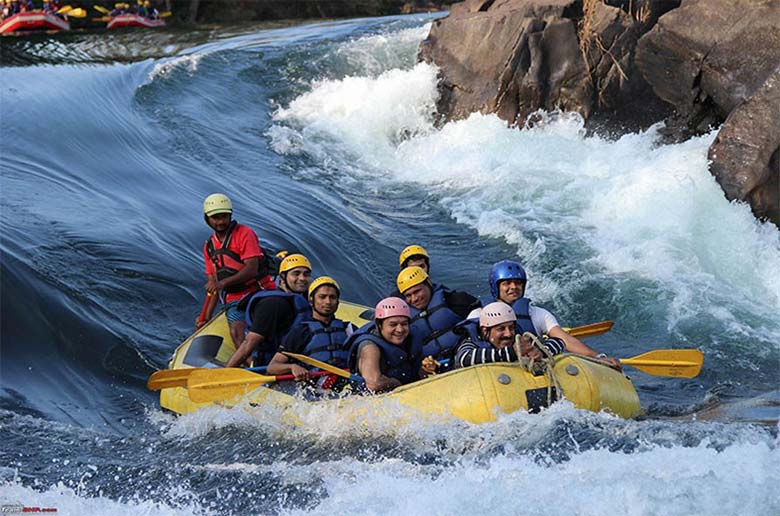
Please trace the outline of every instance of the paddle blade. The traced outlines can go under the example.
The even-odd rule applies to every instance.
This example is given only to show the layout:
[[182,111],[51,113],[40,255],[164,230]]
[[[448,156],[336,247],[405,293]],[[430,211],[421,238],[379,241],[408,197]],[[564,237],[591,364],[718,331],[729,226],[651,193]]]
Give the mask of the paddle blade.
[[615,323],[612,321],[608,320],[606,321],[599,322],[568,329],[564,328],[572,337],[583,338],[600,335],[609,332]]
[[66,13],[68,17],[75,18],[83,18],[87,16],[87,12],[83,9],[81,8],[77,8],[71,10]]
[[668,349],[666,350],[655,350],[627,359],[620,359],[621,364],[631,366],[650,375],[684,378],[693,378],[699,374],[703,363],[703,352],[693,349]]
[[209,402],[233,398],[237,396],[242,396],[267,383],[276,381],[277,377],[260,375],[238,368],[224,368],[220,369],[202,369],[194,371],[189,375],[186,383],[190,399],[196,403]]
[[73,7],[69,5],[66,5],[57,10],[57,13],[62,14],[68,13],[69,11],[73,10]]
[[159,19],[160,18],[164,18],[169,17],[173,14],[172,13],[171,11],[165,11],[158,14]]
[[147,388],[154,391],[167,388],[182,387],[186,387],[188,378],[197,368],[184,368],[183,369],[161,370],[154,372],[150,377],[147,383]]
[[109,9],[99,5],[93,5],[93,7],[95,10],[104,14],[108,14],[110,13]]

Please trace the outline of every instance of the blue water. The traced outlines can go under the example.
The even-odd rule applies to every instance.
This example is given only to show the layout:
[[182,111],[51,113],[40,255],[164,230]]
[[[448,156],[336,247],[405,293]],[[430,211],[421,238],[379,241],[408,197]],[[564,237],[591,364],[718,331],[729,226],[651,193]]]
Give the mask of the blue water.
[[[478,115],[439,127],[434,124],[436,69],[416,62],[417,45],[426,36],[431,17],[412,16],[332,22],[281,28],[243,26],[188,33],[169,31],[4,38],[0,78],[2,266],[0,502],[57,508],[59,514],[450,513],[603,514],[605,503],[617,514],[775,514],[780,512],[778,430],[780,347],[780,237],[775,227],[754,221],[747,206],[728,203],[707,170],[706,151],[717,131],[677,145],[660,145],[655,128],[616,139],[586,134],[581,119],[565,113],[544,114],[545,123],[529,130],[508,129],[495,117]],[[337,277],[346,299],[371,305],[393,285],[399,250],[413,241],[429,249],[436,280],[482,296],[489,265],[501,258],[518,258],[530,271],[529,294],[571,326],[612,318],[616,328],[589,344],[612,355],[626,358],[656,348],[695,347],[706,353],[703,374],[687,381],[630,372],[648,416],[635,422],[584,412],[562,402],[541,415],[514,414],[482,427],[451,421],[395,427],[390,420],[352,427],[334,414],[312,413],[301,427],[291,428],[277,413],[214,409],[176,419],[160,411],[157,396],[144,388],[148,377],[190,333],[203,296],[202,243],[210,233],[201,216],[201,199],[217,190],[231,195],[238,220],[255,228],[266,246],[305,252],[319,273]]]

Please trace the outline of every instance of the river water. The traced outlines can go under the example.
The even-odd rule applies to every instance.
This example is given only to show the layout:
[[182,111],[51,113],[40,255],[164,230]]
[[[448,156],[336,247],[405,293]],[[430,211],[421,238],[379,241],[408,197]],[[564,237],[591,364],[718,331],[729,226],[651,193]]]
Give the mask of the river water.
[[[427,34],[432,17],[408,16],[285,26],[221,27],[196,32],[152,31],[3,38],[0,90],[2,133],[2,392],[0,396],[0,502],[73,514],[563,514],[780,514],[778,417],[780,402],[780,237],[776,227],[756,222],[745,205],[728,203],[707,169],[707,148],[718,131],[676,145],[661,144],[656,128],[620,136],[588,134],[578,116],[548,112],[529,130],[510,129],[493,116],[478,115],[439,127],[434,124],[437,69],[416,61],[417,47]],[[629,370],[648,415],[631,421],[577,410],[564,401],[538,415],[516,413],[479,427],[455,421],[419,422],[401,427],[386,418],[357,426],[312,408],[301,427],[290,427],[272,409],[211,409],[179,418],[164,413],[144,382],[190,332],[202,299],[202,243],[210,232],[202,220],[201,199],[217,190],[233,197],[236,219],[255,228],[267,246],[305,252],[319,273],[337,277],[346,299],[371,305],[393,285],[399,249],[414,241],[430,250],[435,280],[480,295],[487,294],[486,275],[493,261],[518,258],[529,270],[529,296],[571,326],[612,318],[616,328],[589,344],[614,356],[629,357],[651,349],[695,347],[706,354],[702,375],[689,380],[655,377]]]

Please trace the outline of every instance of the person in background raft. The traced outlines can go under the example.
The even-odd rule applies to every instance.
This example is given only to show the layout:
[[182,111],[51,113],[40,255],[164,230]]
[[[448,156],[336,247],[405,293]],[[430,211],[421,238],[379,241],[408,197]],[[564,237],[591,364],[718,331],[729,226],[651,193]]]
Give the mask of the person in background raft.
[[421,339],[423,356],[438,361],[451,359],[460,336],[453,332],[456,325],[466,318],[469,312],[480,304],[477,298],[465,292],[450,290],[442,286],[433,284],[425,270],[418,266],[411,266],[402,270],[397,277],[397,287],[411,307],[411,330],[417,338]]
[[417,339],[413,338],[410,329],[410,308],[401,298],[389,297],[380,301],[375,307],[375,321],[373,327],[365,326],[351,337],[348,341],[350,351],[349,362],[350,370],[364,377],[366,388],[370,391],[376,392],[389,391],[399,386],[427,376],[435,371],[435,364],[422,365],[421,345]]
[[540,307],[531,306],[530,299],[524,297],[527,280],[526,272],[520,264],[514,261],[504,260],[493,265],[489,274],[488,282],[490,286],[492,296],[495,300],[504,302],[512,307],[517,317],[518,334],[530,332],[538,337],[545,335],[561,339],[565,343],[566,351],[596,358],[601,360],[620,370],[620,362],[616,359],[594,350],[575,337],[563,330],[552,313]]
[[134,10],[137,15],[145,18],[148,17],[148,11],[144,4],[143,0],[137,0]]
[[542,342],[545,348],[544,354],[534,345],[528,336],[517,338],[516,316],[513,309],[505,303],[500,301],[490,303],[480,310],[478,316],[474,313],[458,327],[464,335],[456,349],[454,364],[454,368],[461,368],[483,363],[506,362],[517,362],[519,356],[525,356],[536,360],[541,359],[545,355],[555,355],[564,352],[565,345],[561,339],[552,337],[545,338]]
[[339,307],[340,287],[332,277],[322,276],[312,282],[308,289],[309,301],[312,308],[312,319],[300,321],[292,327],[268,366],[267,373],[273,375],[294,374],[296,381],[309,379],[308,370],[286,356],[282,352],[288,352],[305,355],[340,368],[348,368],[349,353],[344,344],[348,337],[355,329],[353,325],[336,318],[335,314]]
[[241,367],[251,355],[255,366],[268,365],[291,328],[301,320],[310,320],[312,316],[311,308],[305,296],[311,282],[311,265],[308,259],[300,254],[288,254],[279,265],[279,285],[281,290],[265,290],[256,293],[239,303],[239,308],[244,308],[246,313],[246,323],[248,330],[241,344],[227,362],[225,367]]
[[[203,204],[204,220],[215,231],[204,244],[203,251],[207,281],[205,288],[207,294],[215,299],[218,294],[224,303],[231,335],[236,345],[242,341],[246,327],[244,311],[238,308],[239,301],[248,295],[262,289],[271,290],[276,288],[272,278],[267,272],[267,264],[256,234],[253,230],[232,220],[232,203],[228,197],[220,193],[208,195]],[[206,321],[196,320],[196,329],[200,328]]]

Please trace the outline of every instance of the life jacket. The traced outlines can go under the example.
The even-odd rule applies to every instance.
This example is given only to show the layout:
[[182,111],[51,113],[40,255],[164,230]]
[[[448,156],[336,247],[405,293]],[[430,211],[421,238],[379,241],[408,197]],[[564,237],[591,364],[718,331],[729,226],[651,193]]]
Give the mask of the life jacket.
[[458,345],[464,341],[467,338],[479,347],[487,349],[493,346],[489,342],[485,341],[480,337],[479,330],[479,319],[466,319],[457,324],[453,331],[458,337]]
[[525,332],[530,332],[535,336],[539,337],[534,327],[531,319],[529,310],[530,308],[530,299],[525,297],[521,297],[512,304],[512,307],[517,317],[516,325],[517,333],[522,335]]
[[334,318],[328,326],[323,325],[322,322],[316,320],[304,321],[300,323],[307,326],[309,330],[309,339],[302,353],[312,358],[328,363],[337,367],[344,368],[348,367],[349,355],[349,350],[344,346],[347,339],[347,323],[339,319]]
[[402,346],[397,346],[388,342],[368,328],[375,326],[373,322],[365,325],[352,334],[348,340],[349,350],[349,370],[359,375],[358,366],[358,350],[361,344],[367,341],[374,343],[381,351],[380,370],[385,376],[397,379],[404,385],[416,380],[421,358],[421,343],[411,335]]
[[445,297],[450,291],[437,285],[433,290],[430,302],[425,310],[419,310],[410,306],[411,317],[410,322],[412,330],[422,341],[422,350],[423,356],[432,356],[436,359],[448,358],[458,342],[459,337],[451,330],[463,319],[447,306]]
[[[209,237],[205,244],[207,253],[216,268],[216,275],[218,280],[222,280],[238,273],[242,269],[235,264],[244,264],[244,262],[238,254],[228,248],[232,237],[233,231],[237,225],[237,221],[231,221],[221,245],[220,249],[216,249],[213,242],[213,238]],[[249,280],[243,284],[232,285],[225,288],[223,292],[230,293],[234,293],[246,290],[256,290],[260,289],[273,290],[276,288],[273,279],[269,274],[269,259],[264,252],[263,257],[259,260],[257,276]],[[228,257],[233,263],[225,262]]]
[[303,321],[311,319],[311,308],[308,302],[302,295],[294,293],[290,293],[279,290],[267,290],[257,292],[252,295],[247,302],[246,306],[245,319],[247,329],[244,333],[248,333],[252,325],[252,319],[253,305],[261,299],[274,296],[285,297],[292,299],[296,313],[295,317],[289,328],[283,333],[265,337],[263,341],[253,352],[254,365],[259,366],[268,365],[282,342],[291,329],[297,324]]

